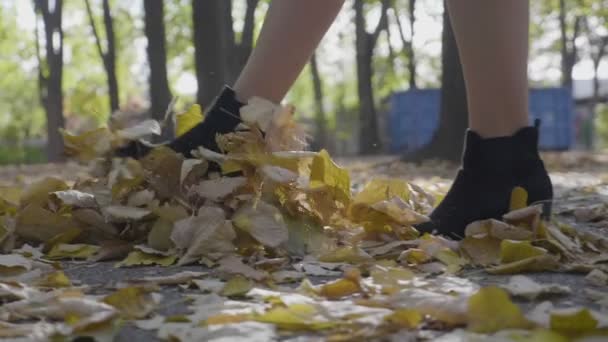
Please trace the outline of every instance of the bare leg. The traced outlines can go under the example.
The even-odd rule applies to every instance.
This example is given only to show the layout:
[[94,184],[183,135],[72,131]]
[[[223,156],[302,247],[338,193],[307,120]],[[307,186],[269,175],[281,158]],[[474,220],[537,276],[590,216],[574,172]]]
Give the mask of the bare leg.
[[259,96],[274,102],[280,102],[294,82],[310,58],[313,52],[337,15],[344,2],[343,0],[281,0],[272,2],[256,45],[244,69],[234,86],[238,99],[243,103],[252,96]]
[[511,135],[521,128],[528,125],[528,87],[527,68],[528,46],[529,0],[448,0],[450,14],[463,66],[469,105],[469,116],[470,128],[485,138]]

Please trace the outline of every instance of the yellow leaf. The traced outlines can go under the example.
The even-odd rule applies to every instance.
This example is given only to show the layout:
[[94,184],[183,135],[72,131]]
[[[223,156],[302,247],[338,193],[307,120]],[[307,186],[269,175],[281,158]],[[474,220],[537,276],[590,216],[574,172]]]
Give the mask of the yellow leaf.
[[199,104],[194,104],[185,112],[176,115],[175,136],[180,137],[181,136],[203,121],[204,117],[202,109]]
[[423,315],[419,312],[415,310],[407,309],[397,309],[392,314],[385,316],[384,320],[389,323],[397,326],[400,328],[411,329],[417,327],[421,323],[423,319]]
[[103,298],[103,302],[112,306],[119,310],[124,318],[129,319],[141,319],[145,317],[155,309],[156,305],[151,295],[142,287],[127,287],[118,290],[115,292]]
[[397,292],[400,288],[403,282],[413,279],[415,275],[413,272],[408,269],[404,268],[396,267],[388,267],[374,266],[372,270],[370,271],[370,275],[373,280],[374,284],[381,285],[382,287],[382,292],[386,294],[391,294]]
[[82,233],[82,229],[77,227],[68,228],[65,232],[59,234],[49,240],[45,243],[44,250],[47,251],[51,250],[55,245],[62,244],[69,244],[75,239]]
[[447,266],[450,273],[455,273],[460,270],[460,268],[466,264],[465,260],[462,259],[457,253],[452,250],[448,248],[442,248],[433,255],[436,259],[440,261]]
[[529,241],[525,241],[503,240],[500,245],[501,255],[501,262],[504,264],[518,261],[533,257],[542,255],[547,254],[547,250],[537,247],[533,246]]
[[112,134],[108,128],[103,127],[84,132],[78,135],[73,135],[63,130],[60,130],[64,140],[66,154],[73,156],[82,161],[89,161],[103,155],[112,150]]
[[252,315],[248,314],[219,314],[210,317],[205,320],[204,325],[217,325],[232,324],[239,323],[252,320]]
[[512,211],[520,209],[527,207],[528,195],[527,191],[523,188],[518,186],[512,190],[510,202],[510,211]]
[[567,335],[576,335],[590,332],[598,328],[598,322],[588,309],[584,308],[575,311],[569,310],[561,312],[553,312],[550,316],[550,325],[551,329]]
[[320,295],[332,300],[335,300],[361,292],[361,288],[359,283],[350,279],[344,278],[329,282],[321,286],[320,291]]
[[557,257],[550,254],[546,254],[537,256],[492,267],[486,269],[487,272],[493,274],[512,274],[528,272],[553,271],[559,269],[559,260]]
[[315,318],[317,311],[314,306],[307,304],[294,304],[284,308],[280,307],[274,308],[258,316],[253,319],[259,322],[274,324],[281,329],[292,330],[307,330],[314,331],[321,330],[333,327],[335,324],[331,322],[319,320]]
[[520,308],[516,304],[512,303],[506,291],[497,287],[487,287],[481,289],[475,294],[469,298],[467,311],[468,329],[475,332],[482,333],[491,333],[506,329],[527,329],[534,325],[523,316]]
[[33,204],[40,206],[45,206],[49,198],[50,193],[58,191],[68,190],[69,186],[63,181],[57,178],[48,177],[33,183],[28,186],[23,192],[20,199],[20,204],[23,208],[28,205]]
[[248,279],[240,275],[237,275],[226,282],[226,283],[220,293],[222,296],[231,297],[244,296],[247,292],[253,288],[253,283]]
[[47,275],[41,279],[37,282],[37,286],[55,288],[68,287],[72,286],[71,280],[67,277],[63,271],[56,271]]
[[338,263],[349,263],[354,264],[369,261],[373,259],[370,255],[363,250],[357,247],[349,246],[345,246],[334,249],[329,252],[319,256],[319,261],[323,262]]
[[374,204],[385,200],[389,200],[395,197],[402,199],[404,201],[408,201],[410,196],[410,192],[408,183],[402,180],[396,179],[373,179],[365,185],[362,191],[357,194],[353,199],[353,205],[362,204],[368,205],[370,206]]
[[350,176],[347,170],[336,165],[330,157],[328,152],[325,150],[321,150],[314,158],[311,166],[310,187],[314,189],[316,188],[329,187],[332,191],[336,199],[346,204],[350,199],[351,190],[350,189]]
[[63,244],[61,243],[56,245],[48,252],[47,257],[50,259],[86,259],[92,256],[99,250],[99,246],[84,244]]
[[405,261],[409,264],[422,264],[428,262],[431,258],[431,256],[429,255],[423,250],[416,248],[410,248],[402,253],[399,257],[399,260]]
[[172,255],[166,256],[150,254],[135,250],[131,252],[124,260],[116,264],[115,267],[124,267],[144,265],[158,265],[167,267],[175,263],[178,255]]
[[147,241],[148,246],[161,251],[167,251],[175,245],[170,238],[173,228],[174,223],[163,218],[159,218],[154,224],[148,234]]

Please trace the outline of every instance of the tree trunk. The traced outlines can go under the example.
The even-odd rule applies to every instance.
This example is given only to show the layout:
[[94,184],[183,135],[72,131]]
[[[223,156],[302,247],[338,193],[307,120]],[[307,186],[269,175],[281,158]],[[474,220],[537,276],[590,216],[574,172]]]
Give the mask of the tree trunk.
[[561,58],[562,80],[562,86],[572,88],[572,72],[573,64],[570,58],[568,43],[567,30],[565,15],[566,10],[565,7],[565,0],[559,0],[559,23],[560,29],[561,51]]
[[113,20],[110,9],[109,0],[103,0],[104,26],[105,26],[107,41],[107,49],[104,60],[104,63],[107,73],[111,112],[113,112],[119,109],[119,91],[116,73],[116,60],[115,37],[113,24]]
[[463,141],[463,136],[468,126],[468,110],[465,83],[457,46],[447,9],[447,5],[444,3],[442,43],[442,77],[440,119],[439,125],[430,144],[409,156],[405,156],[405,160],[417,161],[434,158],[455,161],[459,161],[462,155]]
[[227,7],[223,0],[192,0],[192,7],[195,55],[196,76],[198,84],[197,101],[201,106],[205,107],[211,103],[223,86],[227,78],[225,74],[227,57],[226,52],[227,45],[226,28],[225,23]]
[[39,66],[39,84],[40,98],[46,112],[47,122],[47,157],[49,161],[55,162],[64,160],[64,145],[59,129],[64,127],[63,106],[62,89],[63,51],[62,10],[63,0],[55,0],[53,8],[50,8],[48,0],[35,0],[35,7],[36,13],[40,13],[44,22],[45,34],[45,57],[41,57],[41,49],[37,47]]
[[416,0],[410,0],[409,3],[408,11],[410,31],[411,35],[409,40],[406,38],[401,21],[397,7],[393,7],[395,16],[396,23],[398,28],[399,35],[401,39],[404,51],[407,56],[408,60],[409,88],[413,89],[417,89],[417,80],[416,67],[417,69],[415,54],[413,47],[414,30],[416,17],[415,16]]
[[[172,99],[168,81],[166,61],[167,59],[166,50],[163,0],[144,0],[145,22],[145,32],[148,43],[147,48],[147,52],[150,71],[149,81],[150,111],[151,117],[159,121],[163,121]],[[168,139],[172,137],[173,133],[172,121],[168,120],[165,125],[161,139]]]
[[119,95],[118,84],[116,74],[116,62],[115,39],[113,24],[113,20],[110,9],[109,0],[103,0],[103,19],[107,42],[107,49],[104,53],[101,42],[101,39],[96,26],[94,17],[89,0],[85,0],[85,3],[89,19],[95,39],[98,52],[103,63],[107,78],[108,86],[108,92],[110,104],[110,109],[112,113],[119,109]]
[[408,60],[409,82],[410,88],[415,89],[417,88],[416,69],[416,64],[415,55],[413,47],[413,41],[415,33],[415,25],[416,15],[415,17],[416,0],[409,0],[409,8],[410,30],[411,34],[409,47],[408,52]]
[[316,133],[313,145],[313,150],[318,150],[322,148],[326,148],[327,142],[326,136],[327,132],[326,124],[326,120],[322,82],[318,68],[316,53],[314,53],[311,58],[310,65],[311,77],[313,85],[315,105],[315,111]]
[[359,100],[359,128],[360,132],[359,141],[359,152],[362,154],[370,154],[377,152],[381,149],[381,142],[379,136],[377,116],[375,105],[373,88],[372,84],[373,68],[372,64],[373,60],[374,49],[379,35],[386,27],[387,23],[387,11],[389,4],[389,0],[383,0],[382,5],[381,16],[377,25],[373,33],[368,33],[366,29],[366,23],[363,0],[355,0],[354,4],[355,14],[356,37],[357,85]]

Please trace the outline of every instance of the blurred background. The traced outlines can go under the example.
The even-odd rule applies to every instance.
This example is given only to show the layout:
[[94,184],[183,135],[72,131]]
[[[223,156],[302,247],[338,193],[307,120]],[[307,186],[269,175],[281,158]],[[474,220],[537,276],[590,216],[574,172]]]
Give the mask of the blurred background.
[[[195,102],[207,107],[223,85],[234,82],[254,44],[270,1],[257,0],[0,0],[0,164],[34,163],[63,160],[60,127],[75,132],[104,125],[113,112],[120,111],[138,120],[163,117],[172,99],[176,99],[173,110],[179,113]],[[455,42],[442,0],[347,0],[343,10],[285,100],[297,106],[299,119],[310,128],[313,148],[325,147],[334,155],[349,156],[363,154],[401,154],[412,160],[435,158],[457,160],[460,156],[463,132],[466,127],[466,97]],[[608,0],[535,0],[531,2],[530,79],[531,94],[530,117],[542,119],[541,147],[546,150],[582,150],[603,149],[608,143],[608,39]]]

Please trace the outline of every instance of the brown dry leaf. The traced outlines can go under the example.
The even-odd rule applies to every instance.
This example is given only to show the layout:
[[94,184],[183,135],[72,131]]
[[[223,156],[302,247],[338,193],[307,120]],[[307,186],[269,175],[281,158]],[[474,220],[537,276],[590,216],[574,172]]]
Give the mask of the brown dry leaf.
[[277,247],[288,240],[288,231],[282,213],[274,206],[262,201],[257,201],[259,202],[246,204],[235,212],[232,218],[234,226],[250,234],[255,239],[262,244],[269,247]]
[[19,211],[16,217],[15,233],[19,236],[28,241],[45,242],[58,235],[63,233],[71,228],[77,227],[80,225],[67,215],[52,212],[43,208],[36,204],[30,204]]
[[223,273],[237,275],[241,275],[253,280],[260,281],[264,279],[268,278],[269,274],[264,271],[257,270],[247,265],[242,262],[241,258],[234,255],[232,255],[222,258],[219,262],[219,266],[218,271]]
[[190,188],[190,193],[195,194],[202,198],[217,202],[234,193],[240,188],[247,184],[247,179],[244,177],[223,177],[210,180],[204,180]]
[[474,265],[486,266],[496,264],[500,261],[500,240],[492,237],[486,236],[479,238],[468,236],[460,242],[460,248],[472,261]]
[[232,242],[237,237],[230,222],[225,220],[225,215],[222,209],[215,207],[201,207],[198,212],[197,216],[190,217],[176,222],[171,235],[171,239],[177,248],[185,251],[178,263],[179,266],[198,261],[204,256],[217,258],[235,251],[235,247]]
[[483,235],[487,235],[500,240],[510,239],[508,240],[529,240],[533,238],[534,233],[530,230],[511,225],[494,219],[488,219],[474,222],[468,225],[465,230],[465,236],[470,237],[479,237]]
[[371,256],[362,249],[355,246],[342,246],[344,247],[339,247],[319,256],[318,260],[322,262],[333,263],[346,263],[355,264],[367,262],[373,260],[372,256]]
[[134,221],[143,219],[145,217],[151,214],[151,210],[134,207],[122,206],[116,205],[112,205],[102,209],[108,221],[113,222],[124,222],[134,220]]
[[18,254],[10,254],[6,255],[0,255],[0,279],[7,277],[11,277],[28,271],[32,269],[33,265],[32,260]]

